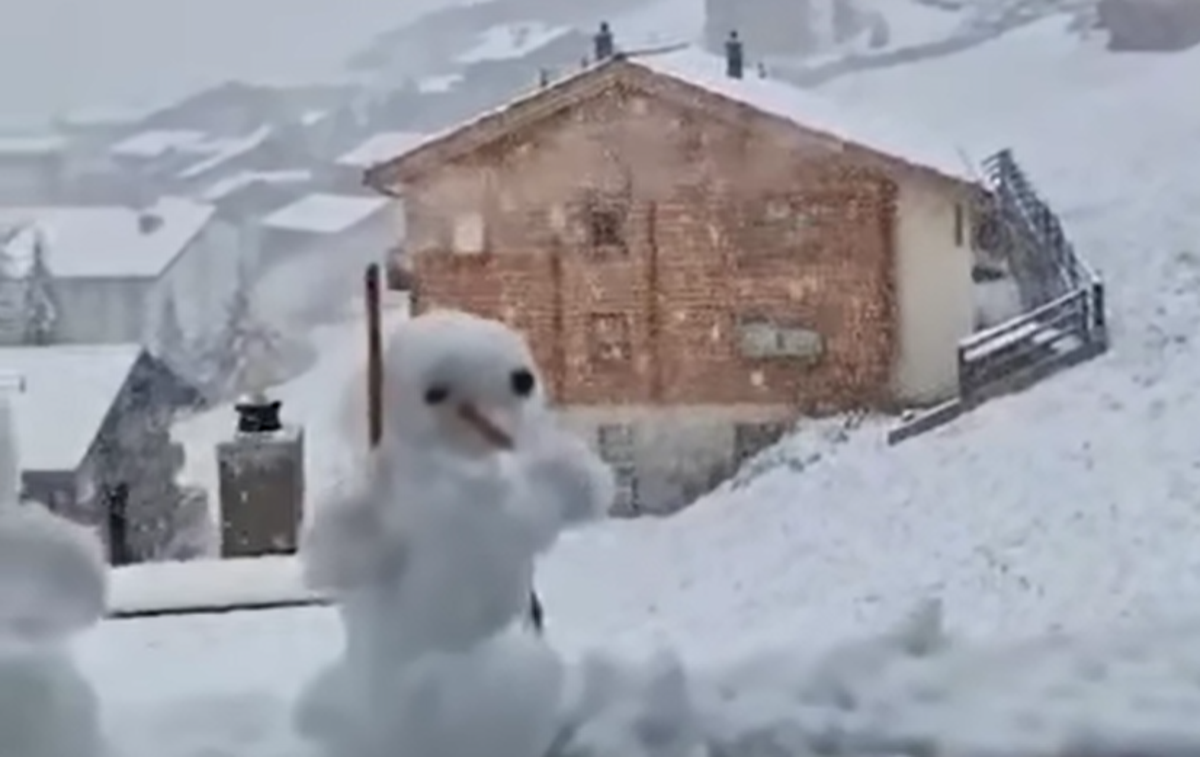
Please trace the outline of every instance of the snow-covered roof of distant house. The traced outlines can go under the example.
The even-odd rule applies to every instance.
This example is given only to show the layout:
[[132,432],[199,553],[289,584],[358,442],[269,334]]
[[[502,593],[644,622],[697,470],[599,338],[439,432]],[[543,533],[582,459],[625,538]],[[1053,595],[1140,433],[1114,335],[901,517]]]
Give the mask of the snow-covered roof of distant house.
[[299,120],[302,125],[309,126],[317,124],[331,115],[331,111],[327,110],[314,109],[302,113]]
[[0,155],[46,155],[60,152],[66,148],[67,142],[64,138],[58,135],[6,135],[0,134]]
[[70,471],[78,467],[96,438],[109,411],[142,351],[140,345],[123,344],[119,345],[76,345],[21,347],[0,347],[0,371],[22,377],[24,391],[14,396],[19,465],[26,471]]
[[693,46],[667,52],[632,57],[629,62],[652,72],[678,80],[732,100],[736,100],[762,112],[789,120],[801,127],[866,147],[904,162],[930,169],[949,178],[969,183],[978,182],[978,175],[965,160],[959,146],[949,139],[899,119],[884,109],[870,111],[849,107],[780,80],[759,77],[752,66],[747,66],[745,78],[737,79],[726,76],[726,59]]
[[571,31],[570,26],[549,26],[539,21],[523,21],[494,26],[480,33],[476,44],[456,58],[457,62],[465,64],[512,59],[528,54],[537,50]]
[[374,135],[337,159],[337,164],[355,168],[364,168],[388,160],[406,152],[427,138],[424,134],[413,132],[385,132]]
[[422,93],[442,93],[451,91],[455,86],[463,81],[463,76],[459,73],[448,74],[432,76],[421,79],[418,83],[418,90]]
[[207,144],[209,154],[203,159],[189,166],[179,173],[179,179],[191,179],[199,177],[211,170],[252,150],[259,146],[270,136],[273,131],[272,126],[265,125],[244,136],[227,139],[218,139],[210,140]]
[[[6,253],[16,257],[31,254],[33,241],[37,232],[44,236],[47,265],[54,276],[85,278],[156,277],[162,273],[203,229],[215,212],[214,207],[182,198],[166,197],[142,211],[124,207],[0,207],[0,226],[23,227],[24,231],[15,235],[6,245]],[[142,215],[156,216],[159,224],[143,232]]]
[[200,198],[206,202],[216,202],[239,190],[257,183],[280,184],[301,183],[311,180],[313,176],[312,172],[308,170],[293,169],[292,170],[258,171],[243,171],[216,181],[201,193]]
[[365,220],[373,214],[385,208],[388,203],[385,198],[316,193],[305,197],[268,215],[262,222],[264,226],[285,230],[324,234],[341,232]]
[[114,107],[112,108],[84,108],[68,112],[59,118],[58,122],[67,127],[96,127],[117,126],[136,123],[145,117],[149,113],[147,108],[126,108]]
[[172,151],[195,152],[207,153],[206,146],[207,138],[203,132],[195,130],[185,130],[165,129],[140,132],[117,143],[110,148],[110,152],[114,155],[125,157],[154,158]]
[[885,110],[868,110],[842,104],[784,81],[759,76],[752,63],[748,62],[743,79],[726,76],[726,59],[690,45],[677,45],[654,50],[619,55],[568,74],[544,87],[537,88],[494,109],[432,135],[386,163],[377,165],[367,174],[368,185],[383,186],[390,169],[435,146],[445,144],[470,129],[498,122],[509,113],[615,66],[631,66],[684,84],[749,107],[764,114],[785,120],[800,128],[838,141],[856,145],[905,164],[925,169],[952,180],[974,184],[979,178],[965,157],[961,146],[931,129],[908,121],[902,122]]

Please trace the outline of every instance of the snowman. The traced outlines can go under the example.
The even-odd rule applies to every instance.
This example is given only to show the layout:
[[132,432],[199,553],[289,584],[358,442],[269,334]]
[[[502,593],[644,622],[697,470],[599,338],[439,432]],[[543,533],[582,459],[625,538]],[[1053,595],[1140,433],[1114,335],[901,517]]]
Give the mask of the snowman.
[[384,360],[386,421],[381,442],[365,456],[356,482],[316,508],[300,549],[307,582],[337,603],[345,634],[344,654],[309,683],[297,706],[298,729],[337,757],[445,757],[527,757],[545,752],[554,737],[563,670],[556,655],[519,622],[528,607],[535,561],[565,530],[603,516],[614,494],[611,474],[585,444],[557,427],[548,409],[538,372],[524,338],[501,323],[459,312],[443,311],[412,318],[394,331],[386,344]]

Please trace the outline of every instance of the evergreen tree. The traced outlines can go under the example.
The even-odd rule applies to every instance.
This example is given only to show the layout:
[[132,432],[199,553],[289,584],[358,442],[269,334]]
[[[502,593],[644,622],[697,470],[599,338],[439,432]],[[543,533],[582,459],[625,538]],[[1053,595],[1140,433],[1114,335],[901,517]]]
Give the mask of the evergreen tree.
[[282,349],[282,336],[260,317],[253,306],[249,276],[242,270],[235,290],[226,309],[224,321],[212,339],[204,357],[202,369],[204,383],[212,399],[233,399],[243,395],[260,393],[277,381]]
[[35,230],[29,266],[23,277],[23,285],[22,318],[24,330],[24,343],[31,345],[48,345],[54,341],[59,314],[58,301],[52,274],[47,262],[47,251],[43,235]]
[[156,354],[179,375],[189,379],[193,378],[195,368],[192,363],[188,337],[182,326],[177,303],[175,297],[171,294],[164,303],[157,326],[157,333],[155,338]]

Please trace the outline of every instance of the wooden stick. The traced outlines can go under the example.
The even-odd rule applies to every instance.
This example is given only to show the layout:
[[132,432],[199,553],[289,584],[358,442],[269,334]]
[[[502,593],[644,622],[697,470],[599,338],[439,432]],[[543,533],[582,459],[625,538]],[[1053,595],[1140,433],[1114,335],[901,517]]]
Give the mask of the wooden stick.
[[377,447],[381,440],[383,431],[383,359],[381,317],[381,273],[379,264],[372,264],[367,267],[365,274],[365,294],[368,349],[367,356],[367,387],[368,441],[371,448]]

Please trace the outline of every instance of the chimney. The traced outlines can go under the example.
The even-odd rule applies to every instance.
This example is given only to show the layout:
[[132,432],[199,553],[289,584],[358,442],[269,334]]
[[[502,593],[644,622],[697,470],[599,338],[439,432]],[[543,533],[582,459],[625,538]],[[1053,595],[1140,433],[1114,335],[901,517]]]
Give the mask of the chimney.
[[539,88],[544,88],[548,86],[550,82],[550,74],[547,68],[540,68],[538,72],[538,84]]
[[164,222],[161,216],[151,211],[142,211],[138,213],[137,224],[141,234],[148,235],[153,233],[162,227]]
[[726,60],[726,73],[729,78],[738,79],[742,79],[744,72],[744,48],[736,30],[730,32],[729,36],[725,44]]
[[230,440],[217,444],[221,521],[221,553],[223,557],[248,557],[273,554],[289,554],[296,551],[304,496],[304,440],[302,430],[283,423],[280,416],[281,402],[269,400],[259,394],[236,405],[237,419],[236,432]]
[[614,38],[610,28],[608,22],[602,21],[600,25],[599,30],[594,37],[594,57],[597,62],[602,62],[612,57],[614,53]]

